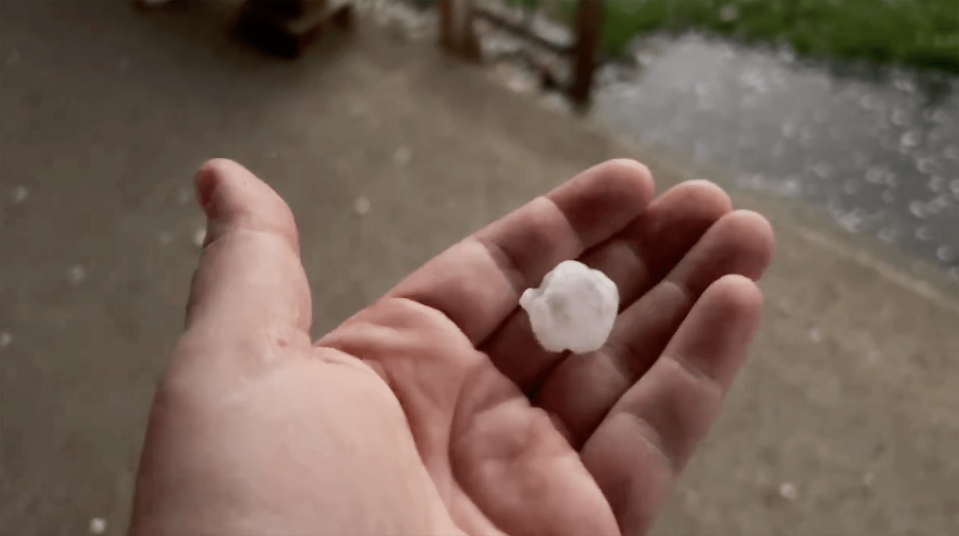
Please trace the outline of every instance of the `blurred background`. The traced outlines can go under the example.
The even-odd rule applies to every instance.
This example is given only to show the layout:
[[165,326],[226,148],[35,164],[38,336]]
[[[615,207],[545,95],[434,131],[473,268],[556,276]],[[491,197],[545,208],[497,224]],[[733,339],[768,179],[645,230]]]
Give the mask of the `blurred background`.
[[328,331],[441,249],[589,166],[612,157],[635,157],[652,167],[659,192],[683,180],[706,178],[726,187],[737,206],[762,211],[777,228],[778,254],[763,286],[767,301],[763,327],[722,417],[654,530],[660,535],[959,534],[959,97],[959,3],[955,0],[436,0],[367,0],[315,2],[9,1],[0,1],[0,533],[13,535],[124,534],[145,421],[155,386],[181,328],[186,296],[205,223],[193,201],[192,173],[208,157],[234,158],[268,182],[289,202],[300,226],[304,263],[313,288],[315,335]]

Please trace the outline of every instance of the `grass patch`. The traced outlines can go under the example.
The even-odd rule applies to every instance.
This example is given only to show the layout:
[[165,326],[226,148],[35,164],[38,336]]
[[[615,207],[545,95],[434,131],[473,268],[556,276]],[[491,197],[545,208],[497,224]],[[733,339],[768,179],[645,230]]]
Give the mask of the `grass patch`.
[[[802,55],[826,55],[866,59],[884,63],[892,62],[959,73],[959,0],[607,0],[602,46],[605,54],[618,55],[624,52],[627,44],[636,36],[655,31],[679,31],[698,29],[729,36],[748,42],[786,42]],[[561,19],[571,21],[576,0],[552,0]],[[531,0],[520,0],[525,4]]]

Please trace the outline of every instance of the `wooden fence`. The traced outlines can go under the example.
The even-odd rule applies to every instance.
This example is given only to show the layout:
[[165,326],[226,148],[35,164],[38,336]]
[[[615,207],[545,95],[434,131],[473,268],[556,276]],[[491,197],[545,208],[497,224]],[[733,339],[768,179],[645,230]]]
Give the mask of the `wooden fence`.
[[[578,0],[574,22],[575,43],[571,46],[555,44],[531,32],[528,28],[511,22],[493,13],[477,8],[472,0],[436,0],[440,23],[440,45],[450,54],[467,61],[478,62],[482,60],[481,48],[473,26],[474,19],[481,18],[516,36],[530,41],[569,59],[573,64],[571,80],[563,81],[562,89],[579,109],[585,109],[589,102],[597,56],[604,11],[604,0]],[[329,26],[348,27],[352,25],[352,0],[247,0],[242,4],[237,17],[237,26],[242,34],[262,46],[285,56],[296,57]],[[159,7],[173,0],[133,0],[141,8]]]
[[438,0],[438,8],[440,23],[440,44],[451,55],[469,61],[481,61],[481,51],[472,22],[477,18],[482,18],[504,30],[568,58],[573,63],[572,78],[563,89],[579,110],[585,109],[590,99],[596,65],[604,12],[604,0],[578,0],[574,22],[575,42],[571,47],[553,43],[531,32],[526,28],[511,22],[493,13],[477,8],[472,0]]

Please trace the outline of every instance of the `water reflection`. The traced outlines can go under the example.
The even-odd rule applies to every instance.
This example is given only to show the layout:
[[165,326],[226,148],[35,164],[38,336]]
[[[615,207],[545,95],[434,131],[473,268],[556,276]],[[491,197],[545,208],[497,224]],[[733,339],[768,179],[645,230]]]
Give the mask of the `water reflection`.
[[757,50],[694,35],[673,39],[656,38],[640,43],[637,57],[642,69],[631,78],[607,71],[596,97],[595,116],[612,127],[673,148],[689,150],[699,162],[724,165],[744,172],[737,182],[740,186],[786,196],[803,196],[823,203],[841,227],[853,233],[871,233],[886,243],[901,246],[950,268],[959,275],[959,78],[941,74],[850,64],[810,64],[799,61],[787,50]]

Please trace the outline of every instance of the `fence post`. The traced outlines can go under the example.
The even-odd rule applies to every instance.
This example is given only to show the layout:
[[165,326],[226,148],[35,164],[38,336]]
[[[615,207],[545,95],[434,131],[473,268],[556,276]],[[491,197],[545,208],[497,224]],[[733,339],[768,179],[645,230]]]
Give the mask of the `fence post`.
[[479,62],[481,55],[478,39],[473,28],[472,0],[439,0],[437,7],[440,21],[440,44],[447,52],[459,58],[473,62]]
[[574,52],[574,79],[569,91],[569,96],[576,106],[582,109],[589,104],[594,72],[596,67],[597,54],[602,27],[604,11],[604,0],[579,0],[577,6],[575,27],[577,39]]

